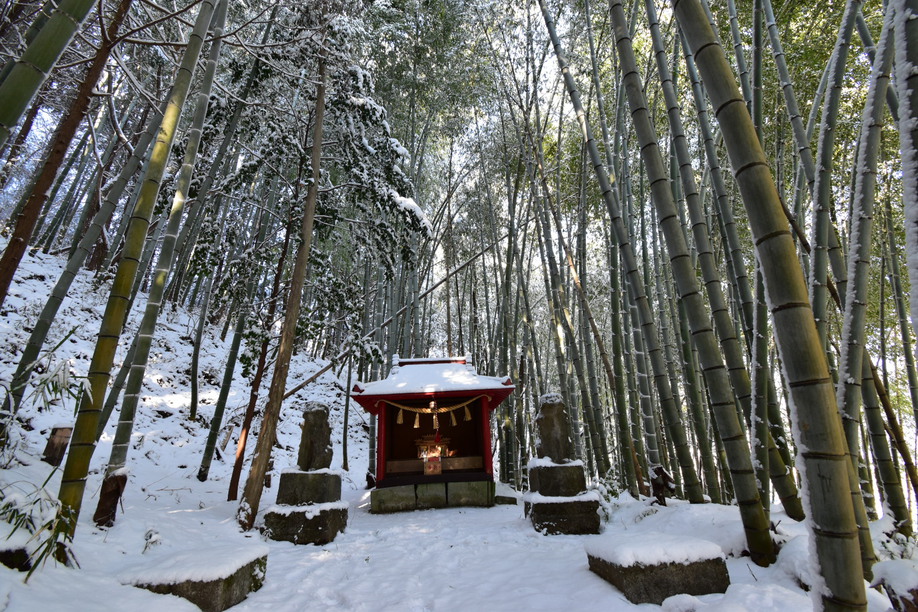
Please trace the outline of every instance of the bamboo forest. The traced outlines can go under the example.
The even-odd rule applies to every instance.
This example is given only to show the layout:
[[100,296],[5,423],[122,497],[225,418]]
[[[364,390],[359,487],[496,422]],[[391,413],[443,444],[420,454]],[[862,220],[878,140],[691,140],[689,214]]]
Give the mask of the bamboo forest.
[[292,0],[1,0],[0,25],[0,610],[560,610],[628,610],[649,602],[667,610],[918,610],[918,373],[916,367],[918,256],[918,0]]

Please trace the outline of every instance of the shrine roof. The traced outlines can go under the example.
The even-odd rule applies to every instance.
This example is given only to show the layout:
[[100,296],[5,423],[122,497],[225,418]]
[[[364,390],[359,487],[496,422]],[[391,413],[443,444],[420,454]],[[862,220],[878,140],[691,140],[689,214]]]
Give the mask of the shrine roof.
[[359,400],[378,399],[382,397],[407,399],[413,396],[420,397],[429,397],[443,394],[454,397],[490,391],[494,391],[495,406],[516,388],[509,377],[493,377],[478,374],[468,357],[421,359],[400,359],[394,355],[392,369],[385,379],[367,383],[357,382],[352,389],[352,397],[367,408],[368,402]]

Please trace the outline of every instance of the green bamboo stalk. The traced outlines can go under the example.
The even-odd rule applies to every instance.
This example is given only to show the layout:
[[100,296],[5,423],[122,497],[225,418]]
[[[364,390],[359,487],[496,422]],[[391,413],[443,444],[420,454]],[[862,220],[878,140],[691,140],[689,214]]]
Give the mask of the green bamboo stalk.
[[18,122],[81,25],[96,2],[92,0],[64,0],[52,12],[23,53],[16,61],[0,83],[0,149],[4,146],[14,125]]
[[885,108],[883,101],[888,85],[892,60],[892,45],[889,39],[894,11],[888,10],[868,85],[867,100],[862,115],[861,132],[858,150],[848,253],[848,278],[844,324],[841,337],[842,351],[837,392],[837,400],[842,416],[851,457],[856,462],[859,455],[859,430],[861,390],[860,386],[865,337],[869,264],[871,252],[878,152]]
[[[176,183],[176,188],[145,309],[137,335],[135,356],[130,366],[118,423],[106,472],[105,480],[112,479],[125,468],[144,376],[166,286],[166,280],[172,267],[177,237],[201,139],[201,134],[207,112],[208,103],[222,44],[222,36],[228,0],[220,0],[216,7],[211,4],[203,4],[188,45],[196,44],[198,55],[209,25],[214,38],[203,77],[192,122],[187,132],[187,143],[183,161]],[[111,525],[114,521],[123,486],[117,490],[118,494],[110,497],[100,495],[94,519],[97,525]],[[196,43],[190,42],[199,37],[203,40]],[[107,487],[103,481],[103,492]]]
[[667,427],[677,453],[689,500],[696,503],[703,501],[703,493],[691,457],[680,416],[674,401],[659,343],[659,336],[644,289],[644,283],[640,276],[630,248],[630,238],[622,220],[610,183],[584,113],[577,88],[573,81],[550,14],[543,0],[540,0],[540,6],[563,76],[571,100],[598,179],[603,197],[610,213],[623,254],[629,260],[627,264],[629,283],[639,314],[645,342],[654,370],[654,376]]
[[868,362],[862,361],[861,390],[863,394],[864,410],[870,439],[882,488],[885,493],[885,504],[891,513],[898,531],[906,537],[911,537],[912,533],[911,517],[903,490],[897,467],[890,449],[876,387],[874,383],[873,373]]
[[860,0],[847,0],[842,23],[830,61],[830,77],[828,94],[823,103],[817,152],[818,166],[813,189],[814,208],[813,213],[809,278],[809,296],[822,346],[827,347],[828,261],[829,238],[831,221],[829,212],[832,205],[832,173],[834,165],[834,149],[835,135],[846,63],[856,15],[860,4]]
[[820,593],[825,609],[866,609],[866,599],[854,511],[850,498],[847,451],[825,354],[807,296],[807,289],[780,198],[748,112],[724,53],[698,0],[674,0],[674,10],[680,26],[693,52],[719,122],[748,216],[758,259],[761,265],[777,345],[788,385],[792,414],[804,463],[803,477],[809,494],[808,516],[812,519],[816,555],[825,584]]
[[[902,18],[895,20],[895,83],[900,103],[901,119],[898,126],[902,159],[903,184],[905,191],[903,202],[905,213],[905,230],[908,266],[907,271],[912,287],[918,287],[918,267],[914,264],[918,247],[918,203],[915,197],[915,187],[918,183],[918,165],[915,160],[918,155],[918,124],[915,120],[918,115],[918,75],[912,69],[918,62],[918,21],[914,17],[918,12],[918,0],[896,0],[890,4]],[[918,330],[918,291],[911,291],[910,296],[911,321],[913,329]],[[914,408],[918,415],[918,407]]]
[[95,214],[89,227],[72,254],[53,289],[35,324],[24,349],[11,383],[10,399],[11,409],[15,413],[21,402],[31,370],[29,366],[37,359],[45,342],[52,323],[78,272],[101,235],[104,227],[109,221],[130,178],[134,174],[159,128],[163,113],[161,108],[151,119],[147,129],[135,145],[132,155],[125,164],[118,178],[107,193],[99,211]]
[[191,84],[193,73],[214,8],[212,1],[205,0],[201,5],[197,20],[169,97],[169,101],[141,188],[141,195],[134,209],[131,222],[126,234],[125,246],[102,319],[99,336],[88,373],[90,392],[84,394],[80,403],[58,497],[61,502],[61,518],[67,522],[67,530],[72,536],[80,512],[90,460],[94,450],[100,415],[116,349],[124,326],[127,303],[152,212],[154,208],[181,112]]
[[[747,442],[737,417],[734,395],[731,388],[730,377],[711,325],[711,314],[704,303],[668,180],[654,127],[651,120],[627,26],[621,0],[610,0],[610,13],[632,119],[638,138],[641,154],[651,187],[652,202],[659,215],[659,225],[665,238],[667,250],[680,299],[685,306],[694,345],[698,351],[699,361],[707,386],[712,410],[727,451],[734,485],[752,558],[759,565],[768,565],[775,559],[775,550],[756,484]],[[658,70],[665,89],[673,87],[664,54],[658,54]],[[697,226],[702,219],[692,222]],[[705,226],[701,232],[708,234]]]

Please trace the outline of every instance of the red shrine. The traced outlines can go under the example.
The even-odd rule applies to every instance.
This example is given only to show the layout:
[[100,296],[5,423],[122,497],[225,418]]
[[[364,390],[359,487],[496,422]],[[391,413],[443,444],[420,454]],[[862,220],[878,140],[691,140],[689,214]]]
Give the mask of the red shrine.
[[501,378],[478,375],[469,357],[421,359],[400,359],[396,354],[388,378],[370,383],[358,383],[353,387],[352,396],[365,410],[378,417],[376,472],[376,488],[429,483],[493,481],[490,424],[490,413],[515,390],[510,377]]

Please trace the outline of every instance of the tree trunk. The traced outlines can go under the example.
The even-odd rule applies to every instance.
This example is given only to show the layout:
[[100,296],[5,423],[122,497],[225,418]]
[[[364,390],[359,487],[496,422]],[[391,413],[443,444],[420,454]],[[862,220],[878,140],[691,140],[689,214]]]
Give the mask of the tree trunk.
[[298,248],[286,303],[279,347],[262,424],[249,475],[247,479],[237,518],[243,529],[248,530],[253,527],[258,510],[275,436],[277,422],[280,414],[296,329],[311,244],[316,203],[321,176],[320,167],[325,104],[326,66],[324,58],[319,58],[319,82],[317,87],[311,160],[312,179],[307,196],[300,234],[301,243]]

